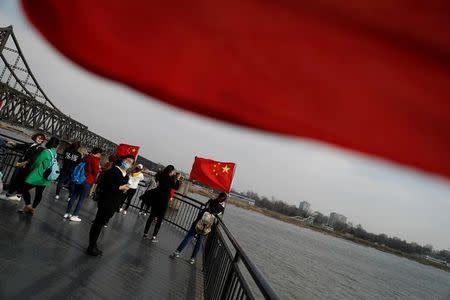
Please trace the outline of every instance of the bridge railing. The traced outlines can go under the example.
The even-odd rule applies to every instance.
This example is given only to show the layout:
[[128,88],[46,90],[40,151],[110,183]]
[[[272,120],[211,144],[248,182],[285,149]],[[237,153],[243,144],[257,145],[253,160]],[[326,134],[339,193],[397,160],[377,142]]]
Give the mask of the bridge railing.
[[[16,164],[22,156],[24,152],[16,150],[13,148],[7,148],[3,149],[0,149],[0,172],[2,172],[2,179],[3,183],[9,183],[13,176],[16,169]],[[0,135],[2,138],[16,142],[21,144],[21,141],[9,136],[5,135]]]
[[[260,272],[241,247],[222,220],[218,217],[218,222],[206,239],[203,256],[203,271],[205,275],[204,290],[205,299],[255,299],[259,298],[272,299],[279,299],[264,275]],[[170,204],[163,221],[183,231],[188,231],[200,211],[204,208],[205,204],[188,196],[177,193],[176,192],[174,198]],[[8,184],[16,168],[15,164],[23,154],[12,149],[8,149],[4,154],[0,153],[0,171],[4,173],[3,181]],[[144,186],[139,186],[129,206],[135,209],[140,209],[140,201],[139,197],[148,189]]]

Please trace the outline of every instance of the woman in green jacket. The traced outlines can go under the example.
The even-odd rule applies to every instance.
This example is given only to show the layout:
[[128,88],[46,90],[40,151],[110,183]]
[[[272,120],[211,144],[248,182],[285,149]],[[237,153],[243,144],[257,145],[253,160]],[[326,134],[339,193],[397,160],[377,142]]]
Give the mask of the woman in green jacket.
[[[25,203],[24,209],[18,211],[20,213],[24,213],[33,214],[35,209],[39,204],[42,198],[43,192],[46,186],[50,185],[52,181],[46,179],[44,175],[45,170],[50,167],[54,157],[56,158],[57,155],[56,150],[60,142],[58,138],[52,137],[46,144],[46,149],[40,152],[40,153],[36,158],[31,167],[31,170],[24,183],[22,193]],[[30,190],[34,188],[35,190],[35,198],[31,206],[31,199]]]

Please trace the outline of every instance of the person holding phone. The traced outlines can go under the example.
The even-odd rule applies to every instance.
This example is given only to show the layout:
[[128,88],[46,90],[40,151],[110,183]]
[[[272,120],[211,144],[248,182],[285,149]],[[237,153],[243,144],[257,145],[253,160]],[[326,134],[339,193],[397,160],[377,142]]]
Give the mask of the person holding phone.
[[170,196],[171,190],[178,190],[180,183],[181,174],[177,174],[173,165],[168,165],[164,170],[156,175],[155,179],[158,185],[153,194],[152,206],[150,214],[145,225],[144,234],[143,238],[148,238],[148,232],[152,223],[155,219],[156,222],[152,237],[152,242],[158,242],[157,237],[158,232],[160,228],[163,218],[167,209]]

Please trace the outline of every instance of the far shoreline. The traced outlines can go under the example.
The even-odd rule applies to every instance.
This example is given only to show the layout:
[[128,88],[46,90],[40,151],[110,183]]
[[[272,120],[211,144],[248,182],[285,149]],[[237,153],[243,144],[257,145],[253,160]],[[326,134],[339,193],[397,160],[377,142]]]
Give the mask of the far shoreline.
[[[247,204],[240,201],[228,198],[227,202],[236,207],[261,214],[274,219],[300,227],[318,232],[330,236],[346,240],[362,246],[370,247],[383,252],[388,253],[414,261],[424,265],[427,265],[450,273],[450,267],[435,263],[424,258],[412,255],[390,248],[386,246],[373,243],[369,241],[358,238],[354,236],[345,234],[338,232],[325,230],[325,229],[317,225],[311,224],[306,224],[300,221],[279,213],[259,207]],[[213,194],[208,192],[191,188],[190,192],[211,198]]]

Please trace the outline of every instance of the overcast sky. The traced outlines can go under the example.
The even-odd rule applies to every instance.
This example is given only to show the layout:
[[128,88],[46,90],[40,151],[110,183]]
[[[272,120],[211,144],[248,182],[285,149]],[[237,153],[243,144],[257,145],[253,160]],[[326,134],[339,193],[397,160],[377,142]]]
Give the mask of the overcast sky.
[[297,205],[301,200],[310,202],[313,210],[318,210],[326,214],[334,211],[346,215],[353,224],[362,224],[365,229],[377,233],[384,233],[423,244],[431,243],[436,248],[450,248],[450,182],[445,179],[420,172],[319,142],[306,139],[284,137],[222,123],[170,107],[115,82],[100,78],[79,68],[60,55],[46,43],[24,18],[15,0],[1,0],[0,5],[0,26],[13,25],[16,36],[29,65],[44,91],[58,108],[75,119],[89,126],[90,130],[118,143],[127,143],[141,146],[140,154],[151,160],[165,164],[174,164],[178,169],[189,171],[195,155],[218,160],[235,162],[237,166],[233,187],[239,191],[250,190]]

